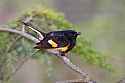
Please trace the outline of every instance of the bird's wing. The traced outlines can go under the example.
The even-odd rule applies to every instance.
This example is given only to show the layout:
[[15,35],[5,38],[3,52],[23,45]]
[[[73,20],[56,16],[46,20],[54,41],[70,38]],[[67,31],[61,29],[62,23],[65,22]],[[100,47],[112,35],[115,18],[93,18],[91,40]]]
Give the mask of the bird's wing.
[[48,40],[48,42],[52,47],[57,48],[64,47],[68,45],[69,43],[68,39],[66,38],[68,37],[62,36],[52,36],[54,37],[50,37]]
[[65,46],[69,45],[69,42],[67,38],[68,37],[60,36],[48,36],[46,37],[38,43],[35,45],[38,45],[34,48],[41,49],[39,48],[48,49],[56,48],[67,47]]
[[52,37],[49,41],[48,39],[48,43],[52,46],[52,50],[53,48],[56,49],[61,52],[66,52],[68,49],[70,45],[70,43],[68,39],[66,38],[68,37],[60,36],[56,36]]

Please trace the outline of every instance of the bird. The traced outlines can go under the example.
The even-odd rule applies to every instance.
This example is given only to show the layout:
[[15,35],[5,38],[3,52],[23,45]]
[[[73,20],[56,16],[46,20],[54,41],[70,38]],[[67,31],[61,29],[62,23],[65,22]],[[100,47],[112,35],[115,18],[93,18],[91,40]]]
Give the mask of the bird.
[[[66,52],[67,53],[75,47],[76,43],[77,36],[81,34],[81,32],[77,32],[74,30],[63,30],[61,31],[51,31],[47,33],[46,33],[39,31],[43,36],[37,44],[36,42],[36,46],[33,48],[40,49],[54,49],[58,51],[61,55],[61,56],[65,56]],[[23,23],[24,25],[32,27],[30,24]]]

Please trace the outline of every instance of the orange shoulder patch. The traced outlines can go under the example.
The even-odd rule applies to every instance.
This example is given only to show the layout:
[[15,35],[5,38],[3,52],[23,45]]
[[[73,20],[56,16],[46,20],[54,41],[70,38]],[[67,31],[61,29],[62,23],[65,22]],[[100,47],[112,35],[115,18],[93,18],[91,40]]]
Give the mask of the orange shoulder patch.
[[57,43],[52,40],[48,40],[48,43],[53,47],[57,47],[59,45]]

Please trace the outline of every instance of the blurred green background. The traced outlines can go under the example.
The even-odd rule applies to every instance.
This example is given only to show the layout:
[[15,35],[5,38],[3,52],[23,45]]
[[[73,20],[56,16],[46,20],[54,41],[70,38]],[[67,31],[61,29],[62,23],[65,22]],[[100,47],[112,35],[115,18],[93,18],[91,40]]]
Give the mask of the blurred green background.
[[[0,0],[0,24],[3,25],[10,21],[21,14],[24,10],[34,7],[38,5],[46,6],[52,9],[54,9],[60,12],[64,13],[65,16],[67,20],[68,20],[74,24],[78,25],[80,28],[76,29],[80,31],[81,31],[83,36],[87,38],[87,40],[91,41],[93,47],[94,47],[100,52],[107,56],[108,58],[107,57],[108,62],[112,64],[116,70],[116,71],[111,73],[104,69],[95,66],[90,64],[84,63],[85,62],[81,60],[79,56],[73,56],[72,59],[73,63],[77,64],[83,69],[87,71],[93,79],[95,79],[100,83],[115,83],[119,80],[125,77],[125,64],[124,66],[125,60],[125,42],[125,0]],[[38,60],[31,59],[26,62],[16,74],[13,78],[13,83],[53,83],[56,81],[72,79],[75,79],[79,77],[79,76],[80,75],[76,76],[78,74],[70,73],[74,71],[72,71],[63,65],[63,63],[59,60],[53,60],[51,61],[49,57],[43,57],[50,60],[49,65],[47,64],[45,59],[43,62],[42,62]],[[53,69],[50,67],[53,66],[54,70],[54,72],[50,73]]]

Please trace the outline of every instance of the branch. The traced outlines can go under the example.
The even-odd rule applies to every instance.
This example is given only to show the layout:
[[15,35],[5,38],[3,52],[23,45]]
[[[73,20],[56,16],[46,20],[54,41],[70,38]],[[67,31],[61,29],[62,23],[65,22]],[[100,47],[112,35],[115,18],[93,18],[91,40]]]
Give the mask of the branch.
[[116,83],[125,83],[125,78],[123,78]]
[[[78,67],[71,62],[69,58],[68,60],[68,58],[64,56],[60,56],[59,54],[60,53],[54,50],[44,50],[48,53],[53,54],[55,55],[63,61],[66,66],[67,64],[67,68],[68,67],[74,71],[78,73],[82,76],[83,81],[81,82],[80,81],[79,83],[96,83],[95,81],[91,80],[88,76],[88,74],[83,71]],[[34,42],[35,43],[39,42],[39,40],[31,35],[27,33],[14,29],[6,28],[0,28],[0,32],[9,32],[17,34],[22,36]],[[70,80],[62,83],[77,83],[79,81],[76,82],[72,80],[73,81]]]
[[32,36],[31,35],[21,31],[19,31],[15,29],[6,28],[2,27],[4,28],[0,28],[0,32],[8,32],[18,34],[34,42],[35,43],[39,42],[40,41],[36,38]]

